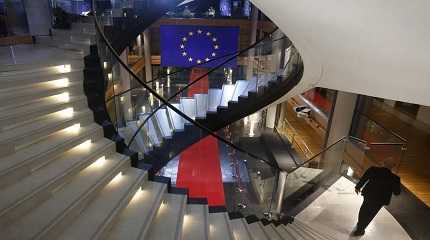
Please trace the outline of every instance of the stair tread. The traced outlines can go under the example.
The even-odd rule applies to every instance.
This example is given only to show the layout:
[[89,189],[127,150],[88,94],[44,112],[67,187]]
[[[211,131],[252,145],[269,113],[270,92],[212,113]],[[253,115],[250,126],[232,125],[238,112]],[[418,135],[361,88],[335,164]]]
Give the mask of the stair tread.
[[146,175],[146,172],[136,168],[129,167],[128,169],[123,171],[122,175],[118,175],[101,190],[90,204],[86,207],[78,218],[73,221],[61,235],[59,239],[67,240],[80,239],[89,239],[94,238],[97,234],[99,238],[103,234],[103,230],[106,230],[108,222],[112,222],[113,218],[122,210],[140,186]]
[[301,229],[306,232],[307,232],[312,235],[316,238],[318,239],[329,240],[333,240],[334,238],[329,235],[330,234],[325,233],[320,229],[315,229],[308,225],[307,225],[296,219],[295,219],[293,223],[296,227]]
[[[180,239],[182,228],[183,217],[185,212],[186,202],[186,195],[172,194],[165,194],[163,202],[164,202],[163,207],[159,209],[155,217],[146,237],[143,239],[152,240],[173,240]],[[166,231],[167,228],[170,231]]]
[[76,211],[75,207],[84,201],[87,201],[86,197],[98,188],[104,186],[111,178],[115,176],[122,167],[129,163],[126,156],[118,154],[114,154],[106,158],[106,159],[101,167],[97,162],[89,166],[74,177],[72,181],[53,193],[52,197],[12,224],[3,232],[3,239],[27,239],[35,237],[40,237],[45,234],[50,230],[64,218],[66,214]]
[[238,219],[234,219],[230,220],[230,225],[232,229],[233,235],[235,240],[252,240],[252,237],[250,236],[248,231],[245,225],[246,224],[244,219],[240,218]]
[[84,140],[81,138],[88,138],[92,136],[97,131],[101,131],[101,128],[96,124],[94,123],[80,128],[79,132],[72,132],[66,129],[55,133],[49,136],[49,137],[38,143],[23,149],[11,155],[1,158],[0,156],[0,175],[6,171],[10,169],[20,165],[28,161],[34,160],[34,158],[43,156],[51,151],[55,151],[62,146],[70,144],[70,142],[75,142],[77,143]]
[[0,121],[5,121],[9,119],[13,120],[21,116],[25,116],[29,118],[34,116],[30,114],[35,114],[35,116],[44,114],[48,114],[56,111],[77,105],[84,104],[84,106],[87,106],[87,99],[85,95],[78,95],[76,96],[71,96],[69,101],[57,101],[50,99],[45,100],[47,101],[37,101],[32,104],[21,106],[17,106],[16,108],[5,110],[4,111],[0,110]]
[[0,76],[0,81],[4,87],[27,87],[28,85],[42,83],[60,79],[67,78],[71,81],[75,81],[78,80],[83,79],[83,66],[79,67],[76,67],[68,72],[63,73],[58,71],[44,71],[37,73],[23,75],[17,74],[9,76]]
[[69,174],[73,173],[75,169],[79,170],[89,165],[99,157],[110,151],[107,150],[111,148],[110,152],[115,151],[115,144],[108,139],[102,138],[87,148],[84,146],[78,146],[69,150],[56,159],[51,163],[39,169],[20,181],[0,191],[0,195],[4,196],[0,200],[0,215],[9,208],[15,207],[23,201],[30,198],[33,195],[45,188],[52,188],[51,185],[57,184],[58,179],[63,178]]
[[275,240],[282,240],[280,236],[276,231],[273,225],[272,224],[268,224],[268,225],[263,226],[263,229],[268,237],[270,238],[268,239]]
[[6,87],[0,90],[1,99],[7,98],[11,98],[20,96],[40,94],[52,90],[56,89],[60,89],[64,90],[72,87],[83,86],[82,78],[78,80],[76,79],[73,80],[64,78],[62,79],[55,79],[44,82],[40,82],[25,84],[14,86]]
[[288,225],[282,226],[290,235],[294,237],[294,239],[306,239],[301,233],[297,232],[297,231],[294,227],[293,228],[291,224],[286,224]]
[[263,229],[261,222],[253,222],[255,223],[248,224],[247,227],[250,234],[254,239],[265,240],[269,240],[268,236],[266,234]]
[[206,239],[207,240],[209,236],[208,214],[208,205],[191,204],[187,205],[186,215],[184,216],[184,220],[182,232],[182,239],[202,240]]
[[108,240],[120,240],[124,239],[133,240],[138,240],[142,238],[149,229],[154,218],[157,213],[157,211],[160,207],[163,197],[167,190],[167,185],[162,183],[152,182],[147,181],[143,186],[141,192],[136,194],[121,214],[118,221],[109,232]]
[[276,232],[284,239],[287,240],[296,240],[293,235],[286,230],[283,225],[277,225],[279,226],[275,227]]
[[231,231],[229,226],[228,223],[228,215],[225,211],[221,213],[213,213],[209,214],[209,239],[212,240],[233,240],[231,235]]
[[51,131],[56,131],[60,128],[65,128],[74,124],[78,123],[84,119],[88,119],[92,118],[92,110],[86,109],[78,112],[74,112],[72,117],[71,115],[58,112],[43,116],[43,119],[37,119],[31,122],[21,125],[17,125],[20,127],[11,128],[7,130],[2,132],[0,136],[0,143],[5,142],[9,142],[17,140],[23,138],[28,141],[31,140],[31,136],[35,134],[45,133],[49,134]]

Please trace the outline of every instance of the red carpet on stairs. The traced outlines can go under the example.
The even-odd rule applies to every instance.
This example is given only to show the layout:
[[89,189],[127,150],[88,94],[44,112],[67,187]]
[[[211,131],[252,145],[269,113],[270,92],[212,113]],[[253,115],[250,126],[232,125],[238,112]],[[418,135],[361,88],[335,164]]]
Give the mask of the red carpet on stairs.
[[[177,187],[188,188],[190,197],[195,198],[207,198],[209,206],[225,206],[225,201],[224,192],[219,155],[218,141],[214,138],[209,136],[202,139],[198,142],[189,147],[184,151],[180,155],[176,185]],[[188,96],[191,97],[195,94],[200,93],[208,93],[209,83],[208,77],[205,77],[188,89]],[[190,75],[190,82],[196,79],[207,71],[205,69],[193,69]]]

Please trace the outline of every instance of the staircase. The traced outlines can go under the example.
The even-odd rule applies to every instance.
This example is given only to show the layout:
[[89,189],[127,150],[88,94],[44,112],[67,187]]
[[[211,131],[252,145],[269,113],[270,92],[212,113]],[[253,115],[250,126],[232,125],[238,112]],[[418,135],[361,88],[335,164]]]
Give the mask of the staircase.
[[[3,240],[46,239],[154,239],[160,240],[179,239],[218,239],[222,240],[263,239],[333,239],[297,221],[287,225],[267,222],[249,221],[243,218],[230,218],[226,212],[211,213],[206,204],[188,199],[186,194],[164,183],[148,180],[148,172],[131,166],[129,157],[116,152],[115,143],[103,137],[103,128],[94,122],[92,112],[88,109],[83,89],[83,60],[79,51],[88,51],[75,45],[71,51],[58,45],[41,43],[39,47],[48,49],[54,46],[64,50],[70,58],[56,59],[61,65],[54,64],[52,60],[40,59],[40,63],[4,67],[0,75],[0,152],[0,235]],[[196,119],[211,110],[226,107],[228,102],[254,89],[235,86],[228,97],[223,97],[224,91],[203,96],[190,99],[181,99],[180,105],[187,114],[195,114]],[[165,122],[162,127],[165,138],[187,124],[166,110],[156,115],[154,120]],[[83,39],[88,36],[88,24],[74,24],[71,33]]]

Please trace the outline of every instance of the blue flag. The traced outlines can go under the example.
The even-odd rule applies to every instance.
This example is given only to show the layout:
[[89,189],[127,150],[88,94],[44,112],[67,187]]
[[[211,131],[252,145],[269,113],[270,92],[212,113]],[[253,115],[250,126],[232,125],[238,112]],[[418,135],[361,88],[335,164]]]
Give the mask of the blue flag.
[[[162,25],[160,28],[161,65],[165,67],[169,66],[180,67],[189,67],[200,63],[202,67],[214,67],[226,60],[238,51],[239,35],[239,27],[223,27],[176,25]],[[237,64],[236,58],[222,65],[225,67],[235,67]]]

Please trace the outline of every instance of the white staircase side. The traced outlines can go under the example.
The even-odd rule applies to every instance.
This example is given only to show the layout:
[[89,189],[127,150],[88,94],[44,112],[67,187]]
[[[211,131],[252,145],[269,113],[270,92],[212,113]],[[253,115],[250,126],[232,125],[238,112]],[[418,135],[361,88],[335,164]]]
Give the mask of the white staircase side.
[[[168,108],[168,113],[172,123],[175,132],[176,131],[183,131],[184,129],[184,119],[180,115],[175,112],[169,107]],[[180,110],[180,104],[172,104],[174,107]]]
[[233,95],[231,101],[237,102],[239,97],[239,96],[243,95],[244,91],[248,88],[248,84],[251,82],[244,80],[237,80],[235,83],[235,87]]
[[222,87],[222,93],[219,105],[219,107],[228,107],[228,102],[231,101],[234,93],[235,85],[231,84],[224,84]]
[[257,91],[257,83],[256,79],[253,78],[250,80],[247,81],[249,82],[247,87],[241,94],[241,96],[243,96],[247,97],[250,91],[251,92],[256,93]]
[[247,223],[246,223],[245,219],[240,218],[238,219],[234,219],[230,220],[230,224],[232,231],[234,239],[235,240],[253,240],[253,239],[248,231],[247,226],[246,228]]
[[114,154],[110,156],[106,156],[106,160],[98,160],[75,176],[71,182],[52,192],[52,197],[24,216],[8,226],[2,226],[2,239],[48,239],[61,233],[79,214],[92,199],[97,195],[100,190],[123,170],[129,168],[129,158],[119,154]]
[[184,217],[182,233],[182,239],[197,240],[208,240],[209,238],[208,210],[208,205],[192,204],[188,204],[186,208],[186,212]]
[[[133,142],[130,147],[135,151],[138,152],[146,152],[148,149],[147,141],[148,141],[147,137],[145,136],[146,132],[141,129],[139,133],[136,136]],[[127,126],[121,129],[120,127],[119,131],[120,135],[126,140],[126,144],[129,144],[130,141],[133,136],[138,129],[137,121],[130,121],[126,124]]]
[[225,211],[220,213],[210,213],[208,217],[209,223],[209,239],[212,240],[233,240],[233,236],[229,225],[229,220],[228,215]]
[[168,193],[164,195],[163,202],[158,211],[147,234],[143,239],[148,240],[181,240],[182,232],[182,228],[186,206],[187,200],[186,195],[172,194]]
[[220,89],[209,89],[208,92],[208,99],[209,97],[208,104],[208,111],[211,112],[216,112],[221,100],[222,90]]
[[[162,140],[158,135],[156,129],[156,127],[153,121],[152,122],[153,118],[151,117],[145,124],[143,128],[145,128],[145,130],[149,138],[152,145],[157,146],[161,145]],[[143,123],[143,121],[147,118],[149,114],[144,114],[140,116],[140,120],[138,123],[139,125]]]
[[194,97],[196,101],[197,108],[196,113],[196,118],[206,118],[206,114],[208,110],[208,94],[195,94]]
[[109,228],[118,217],[120,213],[127,205],[130,200],[140,187],[145,180],[147,175],[145,171],[135,168],[129,167],[114,178],[105,186],[82,212],[67,228],[58,238],[63,240],[86,239],[105,239]]
[[184,97],[180,99],[181,109],[184,114],[193,119],[195,119],[196,115],[197,108],[196,101],[194,98],[184,98]]
[[78,129],[65,129],[57,132],[47,137],[46,139],[26,148],[21,149],[14,154],[6,156],[0,158],[0,188],[17,181],[28,175],[32,171],[45,164],[58,155],[88,140],[96,141],[103,136],[103,131],[101,127],[94,123],[87,126],[82,127]]
[[115,153],[115,144],[109,140],[103,138],[94,143],[86,142],[71,149],[65,152],[48,164],[36,170],[18,182],[6,188],[0,190],[0,194],[3,198],[0,198],[0,218],[11,219],[11,216],[16,217],[21,216],[51,196],[51,191],[70,180],[76,174],[104,155],[109,155]]
[[171,138],[172,136],[172,130],[169,123],[169,119],[167,114],[167,110],[165,109],[159,109],[155,114],[155,118],[160,129],[163,137],[166,138]]
[[162,183],[146,181],[143,185],[141,189],[136,193],[122,212],[117,221],[106,236],[106,239],[111,240],[121,240],[125,239],[130,240],[139,240],[144,239],[144,237],[149,230],[152,222],[156,214],[162,203],[163,197],[167,190],[167,185]]

